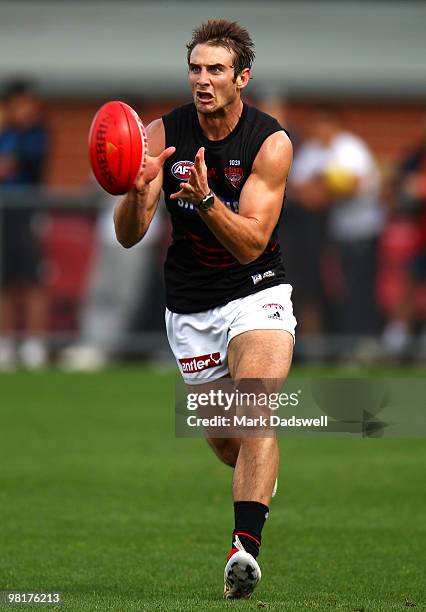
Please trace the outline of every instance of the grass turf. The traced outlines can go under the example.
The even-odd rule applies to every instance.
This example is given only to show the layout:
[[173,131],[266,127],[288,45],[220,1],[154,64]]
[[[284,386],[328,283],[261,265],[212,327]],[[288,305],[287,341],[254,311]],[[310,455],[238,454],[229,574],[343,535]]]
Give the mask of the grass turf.
[[[426,496],[425,491],[426,444],[424,440],[294,439],[281,441],[280,488],[264,532],[264,544],[260,560],[264,577],[251,601],[223,601],[221,597],[223,568],[233,522],[230,494],[231,470],[217,461],[202,440],[174,438],[173,387],[174,374],[134,367],[110,370],[94,375],[68,375],[53,371],[36,374],[21,373],[0,375],[0,590],[62,591],[65,604],[58,609],[74,611],[130,611],[279,610],[299,612],[305,610],[383,611],[425,609]],[[26,606],[22,609],[56,609],[51,606]]]

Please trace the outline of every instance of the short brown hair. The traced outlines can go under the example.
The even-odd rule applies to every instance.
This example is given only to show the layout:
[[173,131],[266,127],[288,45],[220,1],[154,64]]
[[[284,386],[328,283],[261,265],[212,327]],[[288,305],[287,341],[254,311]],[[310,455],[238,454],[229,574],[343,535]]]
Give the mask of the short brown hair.
[[254,44],[247,30],[234,21],[230,21],[223,19],[212,19],[203,23],[197,28],[193,30],[191,41],[187,45],[187,59],[189,65],[191,52],[197,44],[207,44],[224,47],[235,54],[234,71],[235,76],[241,73],[244,68],[251,68],[255,55]]

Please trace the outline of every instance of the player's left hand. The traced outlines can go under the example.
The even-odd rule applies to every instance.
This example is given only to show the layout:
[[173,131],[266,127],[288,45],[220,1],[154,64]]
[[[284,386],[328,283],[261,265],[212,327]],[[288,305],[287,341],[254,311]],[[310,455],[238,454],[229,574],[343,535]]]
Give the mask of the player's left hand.
[[205,150],[202,146],[198,151],[195,158],[194,166],[191,167],[191,175],[188,181],[180,183],[181,190],[179,192],[175,193],[170,196],[171,199],[180,199],[197,205],[210,192],[210,188],[208,184],[207,173],[207,168],[204,157]]

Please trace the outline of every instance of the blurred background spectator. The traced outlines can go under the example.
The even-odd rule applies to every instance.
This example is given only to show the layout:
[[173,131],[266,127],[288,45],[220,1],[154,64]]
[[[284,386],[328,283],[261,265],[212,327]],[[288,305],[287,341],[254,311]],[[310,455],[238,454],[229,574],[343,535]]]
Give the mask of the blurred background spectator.
[[[61,352],[59,362],[65,370],[95,371],[103,367],[126,350],[125,341],[134,324],[138,310],[146,299],[150,286],[151,276],[150,271],[155,269],[155,246],[161,236],[161,229],[164,219],[160,212],[154,218],[145,239],[131,249],[123,249],[116,239],[113,218],[114,208],[117,202],[117,197],[105,195],[100,202],[103,208],[97,220],[93,242],[93,255],[86,285],[78,317],[78,337],[76,343],[69,346]],[[155,296],[150,302],[156,305]]]
[[[21,330],[24,336],[18,354],[23,364],[30,368],[43,366],[46,362],[47,352],[43,339],[47,323],[47,310],[46,295],[40,283],[41,273],[40,247],[37,232],[37,214],[32,204],[30,188],[39,185],[42,180],[48,145],[48,132],[43,115],[42,102],[29,81],[19,80],[5,85],[2,100],[2,128],[0,134],[0,186],[6,206],[2,213],[1,234],[1,281],[2,289],[0,300],[0,368],[9,368],[14,366],[16,359],[16,350],[13,333]],[[18,321],[19,310],[18,299],[22,308],[21,321]]]
[[[169,355],[163,327],[162,259],[170,236],[162,204],[147,240],[128,252],[116,244],[111,223],[114,200],[93,187],[87,157],[87,132],[96,109],[108,99],[130,99],[146,124],[190,98],[186,79],[185,44],[193,27],[212,16],[241,20],[252,34],[258,51],[251,83],[247,90],[247,101],[275,116],[290,133],[295,151],[282,222],[281,241],[298,323],[297,359],[424,359],[426,340],[421,341],[426,317],[425,265],[425,145],[424,24],[426,13],[425,3],[368,1],[360,5],[322,1],[243,3],[218,1],[213,6],[182,1],[166,4],[124,0],[118,3],[88,1],[83,3],[0,2],[0,89],[4,94],[0,107],[0,307],[0,368],[41,367],[49,356],[66,369],[94,369],[116,358],[151,358],[153,354]],[[16,81],[15,74],[27,74],[29,79]],[[35,82],[44,102],[30,84]],[[398,32],[398,45],[389,33]],[[159,43],[159,31],[168,45]]]
[[419,358],[426,358],[426,331],[425,327],[426,311],[426,116],[424,114],[421,137],[417,146],[405,156],[397,169],[394,183],[395,201],[394,213],[387,235],[389,236],[391,230],[400,229],[405,237],[407,248],[400,259],[398,269],[394,270],[394,276],[399,279],[399,290],[389,313],[389,321],[383,333],[383,342],[386,353],[393,357],[407,359],[416,350],[414,339],[416,332],[420,337],[420,345],[417,349]]
[[[333,106],[323,106],[313,110],[310,126],[310,136],[304,143],[296,155],[290,177],[291,191],[296,202],[307,210],[306,225],[309,246],[303,257],[307,269],[310,265],[315,274],[308,272],[302,284],[310,287],[309,297],[316,295],[317,299],[322,295],[319,286],[323,271],[323,281],[329,289],[329,304],[335,311],[335,317],[329,319],[328,328],[334,320],[335,325],[329,330],[352,338],[344,348],[353,355],[359,338],[377,335],[380,331],[376,300],[377,251],[378,238],[384,223],[383,209],[380,200],[380,178],[377,165],[365,142],[342,127],[338,109]],[[318,332],[325,325],[318,320],[318,305],[311,298],[302,310],[302,325],[310,324],[312,332]],[[313,318],[317,327],[311,327]],[[311,310],[307,314],[306,306]]]

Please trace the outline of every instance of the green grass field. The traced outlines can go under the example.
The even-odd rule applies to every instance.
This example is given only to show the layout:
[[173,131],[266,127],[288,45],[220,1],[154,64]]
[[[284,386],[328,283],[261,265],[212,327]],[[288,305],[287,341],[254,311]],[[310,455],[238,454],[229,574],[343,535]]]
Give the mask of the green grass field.
[[222,572],[233,526],[230,493],[231,470],[217,461],[203,440],[174,438],[174,373],[133,366],[93,375],[69,375],[53,371],[36,374],[17,373],[0,376],[0,590],[61,591],[64,606],[21,606],[25,609],[55,609],[75,611],[200,611],[213,610],[364,611],[423,610],[426,604],[426,441],[386,439],[281,440],[280,488],[263,535],[264,543],[260,559],[264,578],[250,601],[222,601]]

